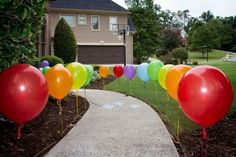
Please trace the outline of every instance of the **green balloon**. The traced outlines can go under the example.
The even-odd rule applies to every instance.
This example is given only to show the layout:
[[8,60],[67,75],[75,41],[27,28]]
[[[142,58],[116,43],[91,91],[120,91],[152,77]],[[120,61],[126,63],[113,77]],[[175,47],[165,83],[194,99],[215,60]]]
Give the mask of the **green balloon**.
[[168,65],[164,65],[160,70],[158,74],[158,80],[160,85],[165,89],[166,89],[166,83],[165,85],[166,76],[169,70],[173,67],[175,66],[171,64],[166,64]]
[[68,64],[66,67],[70,72],[72,76],[73,80],[73,82],[72,89],[77,90],[81,88],[85,83],[87,79],[87,72],[85,67],[81,64],[77,62],[75,62]]
[[93,77],[94,70],[92,66],[90,65],[85,65],[85,66],[87,73],[87,79],[84,85],[85,86],[89,85],[89,84],[91,81]]
[[155,81],[156,83],[158,79],[158,73],[162,66],[163,66],[162,62],[159,61],[159,60],[155,60],[151,62],[148,66],[148,74],[151,80]]
[[47,66],[43,68],[42,71],[43,75],[44,75],[49,71],[50,67],[48,66]]

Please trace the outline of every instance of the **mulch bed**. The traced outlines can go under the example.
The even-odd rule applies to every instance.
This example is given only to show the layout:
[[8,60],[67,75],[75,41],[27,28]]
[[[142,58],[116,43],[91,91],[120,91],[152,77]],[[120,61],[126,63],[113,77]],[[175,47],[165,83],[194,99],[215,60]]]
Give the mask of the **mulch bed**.
[[61,118],[59,114],[59,108],[55,100],[49,99],[48,103],[42,113],[37,117],[31,121],[26,123],[22,130],[22,137],[17,141],[17,127],[15,123],[7,121],[4,121],[3,117],[1,117],[2,121],[0,121],[0,157],[21,157],[43,156],[47,152],[67,133],[84,114],[87,110],[89,106],[88,102],[83,98],[79,97],[79,116],[77,116],[76,109],[76,101],[75,96],[67,96],[62,102],[63,110],[63,114],[64,130],[65,131],[61,132]]
[[90,89],[103,89],[103,86],[115,80],[116,79],[113,75],[109,75],[108,77],[104,79],[104,78],[100,80],[93,81],[87,88]]
[[[22,138],[19,140],[17,140],[17,128],[14,123],[4,122],[0,121],[0,156],[6,157],[15,156],[22,156],[29,157],[37,155],[38,156],[42,156],[52,148],[74,125],[82,116],[86,112],[88,108],[88,103],[84,98],[79,97],[79,107],[80,117],[76,118],[75,96],[69,96],[62,102],[63,106],[63,112],[64,124],[67,128],[61,137],[60,128],[61,128],[60,117],[58,113],[58,107],[55,101],[50,101],[40,116],[25,125],[22,132]],[[204,145],[204,156],[211,157],[236,157],[236,113],[234,115],[219,122],[213,126],[207,129],[208,138]],[[190,133],[181,133],[179,142],[176,140],[175,135],[172,134],[173,132],[169,130],[173,141],[179,153],[180,157],[202,157],[202,149],[200,141],[202,134],[202,130],[195,130]],[[92,82],[87,88],[92,89],[103,89],[103,86],[111,82],[117,78],[111,75],[105,79]],[[168,125],[166,124],[166,125],[168,129]]]
[[[203,151],[205,156],[210,157],[235,157],[236,155],[236,115],[235,113],[232,117],[224,119],[213,126],[208,128],[208,130],[207,128],[208,138],[205,142]],[[182,147],[182,151],[179,150],[181,157],[187,156],[188,157],[201,157],[202,155],[202,150],[200,140],[202,135],[202,131],[200,130],[196,130],[189,133],[183,133],[180,137],[180,143]]]

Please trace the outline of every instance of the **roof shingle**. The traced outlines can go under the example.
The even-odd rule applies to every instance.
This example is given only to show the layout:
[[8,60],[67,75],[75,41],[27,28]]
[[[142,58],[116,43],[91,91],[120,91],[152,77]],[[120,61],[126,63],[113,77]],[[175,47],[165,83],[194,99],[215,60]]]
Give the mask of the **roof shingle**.
[[55,1],[51,1],[51,7],[54,8],[59,8],[76,9],[91,10],[108,11],[125,12],[129,12],[128,10],[122,7],[111,0],[57,0]]

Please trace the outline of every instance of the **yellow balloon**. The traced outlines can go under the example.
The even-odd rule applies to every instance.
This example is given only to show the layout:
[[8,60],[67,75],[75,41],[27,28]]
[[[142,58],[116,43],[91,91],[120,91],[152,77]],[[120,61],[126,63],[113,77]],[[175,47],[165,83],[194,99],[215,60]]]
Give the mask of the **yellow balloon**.
[[73,83],[72,88],[73,90],[77,90],[81,88],[85,83],[87,79],[87,72],[85,67],[81,64],[77,62],[73,62],[73,63],[68,64],[66,68],[70,71],[73,79]]
[[168,93],[171,97],[177,101],[178,101],[178,86],[180,81],[186,72],[188,72],[191,68],[190,66],[186,65],[177,65],[173,67],[168,71],[168,72],[166,76],[166,82],[165,80],[166,85],[166,89]]
[[109,68],[106,66],[101,66],[99,69],[99,73],[101,77],[106,78],[109,74]]
[[46,73],[45,77],[48,83],[49,87],[49,94],[53,97],[60,100],[64,98],[69,92],[72,86],[73,81],[72,78],[71,74],[68,69],[67,69],[62,66],[57,66],[57,65],[53,67]]
[[166,76],[169,70],[173,67],[175,66],[171,64],[166,64],[168,65],[164,65],[160,70],[158,74],[158,80],[160,85],[165,89],[166,89],[166,85],[165,80],[166,82]]

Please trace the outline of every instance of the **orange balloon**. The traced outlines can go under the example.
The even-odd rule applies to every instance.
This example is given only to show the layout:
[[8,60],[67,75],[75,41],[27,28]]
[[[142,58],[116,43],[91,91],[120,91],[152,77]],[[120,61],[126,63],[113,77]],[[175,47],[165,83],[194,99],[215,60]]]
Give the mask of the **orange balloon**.
[[73,82],[72,76],[68,69],[60,65],[55,65],[57,66],[52,67],[46,74],[45,76],[49,86],[49,94],[53,97],[60,100],[64,98],[69,92],[72,86]]
[[179,83],[182,78],[186,72],[190,70],[191,68],[190,66],[186,65],[179,65],[172,67],[168,72],[166,76],[166,89],[168,93],[171,97],[177,101],[178,101],[178,94],[177,92]]
[[109,74],[109,68],[106,66],[101,66],[99,69],[99,73],[101,77],[106,78]]

